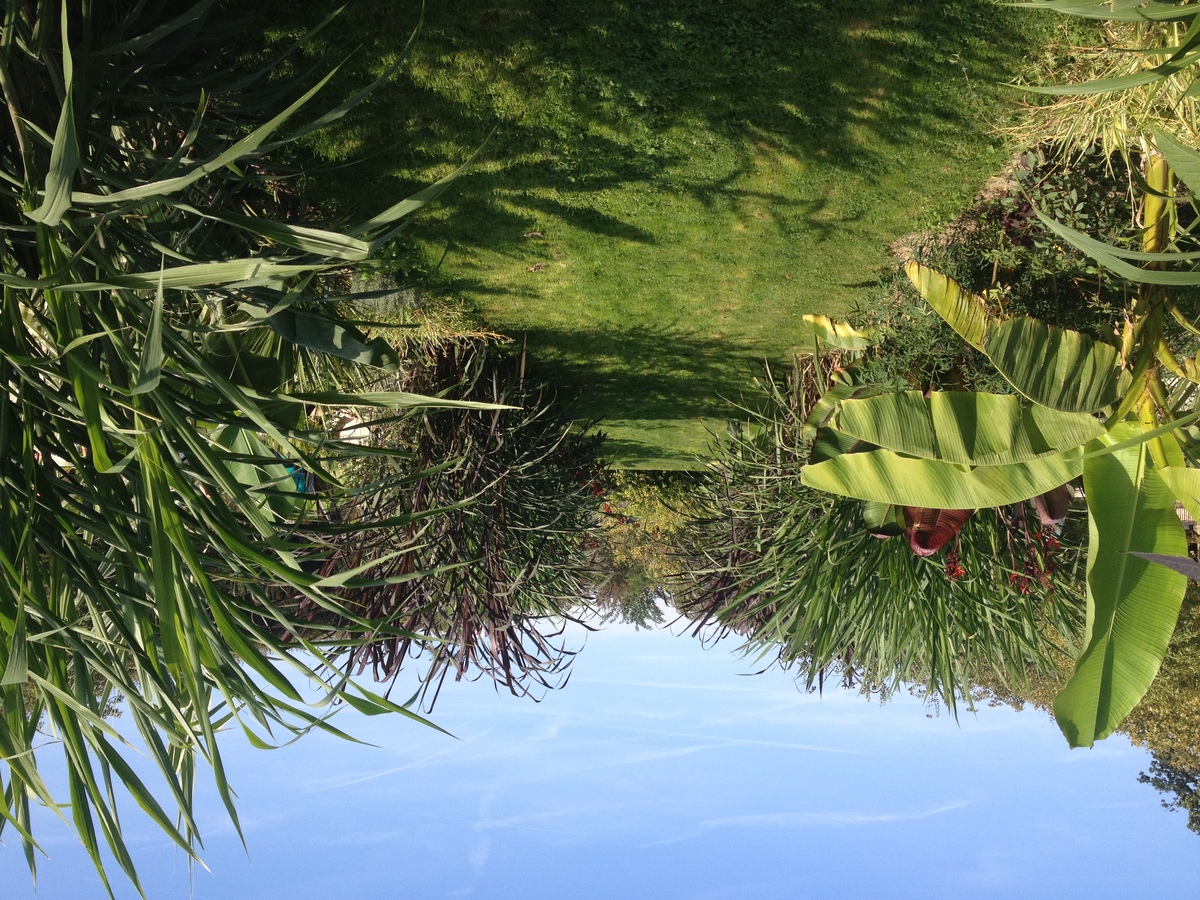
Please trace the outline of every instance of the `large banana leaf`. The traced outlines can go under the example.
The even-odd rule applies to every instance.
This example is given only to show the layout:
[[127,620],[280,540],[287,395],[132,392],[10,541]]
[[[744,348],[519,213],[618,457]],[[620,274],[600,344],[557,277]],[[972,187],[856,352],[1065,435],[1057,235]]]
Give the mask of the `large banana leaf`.
[[1200,519],[1200,469],[1181,466],[1172,465],[1158,470],[1159,475],[1172,493],[1184,506],[1194,518]]
[[831,427],[864,441],[905,455],[968,465],[1002,465],[1022,462],[1084,445],[1104,433],[1103,425],[1090,414],[1063,412],[1023,403],[1017,396],[961,392],[934,392],[927,398],[916,391],[841,401],[830,423]]
[[807,487],[848,497],[897,505],[943,509],[973,509],[1017,503],[1048,491],[1077,477],[1083,470],[1083,448],[1073,448],[1061,453],[1015,464],[969,467],[937,460],[905,457],[888,450],[844,454],[803,468],[802,481]]
[[[916,262],[909,262],[904,271],[928,303],[968,344],[985,353],[1007,380],[1024,396],[1044,406],[1068,412],[1095,412],[1115,402],[1119,394],[1119,355],[1116,349],[1079,333],[1046,325],[1033,319],[1016,319],[999,322],[990,317],[983,299],[964,290],[956,282]],[[1141,272],[1136,266],[1123,265]]]
[[860,350],[868,348],[877,342],[878,338],[875,330],[870,328],[858,329],[848,323],[834,320],[822,315],[806,314],[801,318],[805,328],[813,339],[830,347],[848,350]]
[[1097,412],[1118,400],[1120,367],[1117,349],[1080,333],[1047,325],[1031,318],[1020,318],[1007,321],[990,330],[984,350],[995,366],[1017,390],[1034,402],[1053,409],[1069,412]]
[[985,303],[982,298],[964,290],[957,282],[915,261],[909,261],[905,267],[905,272],[919,292],[934,309],[968,344],[982,352],[992,322]]
[[[1110,454],[1088,457],[1083,470],[1089,507],[1088,604],[1086,648],[1077,661],[1075,673],[1054,702],[1054,715],[1071,746],[1088,746],[1112,733],[1143,695],[1157,673],[1175,625],[1186,584],[1184,576],[1131,555],[1135,552],[1183,557],[1187,552],[1186,536],[1175,512],[1174,496],[1147,462],[1146,446],[1140,444]],[[1110,443],[1134,436],[1141,427],[1130,422],[1116,426],[1105,442]]]

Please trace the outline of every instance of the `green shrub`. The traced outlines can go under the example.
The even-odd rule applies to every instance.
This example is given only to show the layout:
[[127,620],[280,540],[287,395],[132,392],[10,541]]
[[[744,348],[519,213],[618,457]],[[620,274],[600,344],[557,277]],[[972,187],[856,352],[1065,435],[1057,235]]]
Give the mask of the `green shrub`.
[[[912,258],[956,280],[968,290],[986,296],[998,314],[1027,315],[1098,337],[1111,336],[1129,299],[1126,283],[1098,268],[1091,260],[1052,234],[1036,219],[1035,208],[1085,232],[1119,242],[1130,242],[1138,236],[1128,186],[1115,175],[1109,161],[1097,152],[1084,153],[1067,165],[1046,147],[1018,155],[1009,174],[993,180],[972,206],[938,233],[912,235],[892,248],[902,262]],[[967,346],[928,306],[899,268],[885,278],[855,316],[856,323],[878,327],[884,338],[860,365],[861,381],[890,389],[932,388],[1005,392],[1012,390],[982,355]]]

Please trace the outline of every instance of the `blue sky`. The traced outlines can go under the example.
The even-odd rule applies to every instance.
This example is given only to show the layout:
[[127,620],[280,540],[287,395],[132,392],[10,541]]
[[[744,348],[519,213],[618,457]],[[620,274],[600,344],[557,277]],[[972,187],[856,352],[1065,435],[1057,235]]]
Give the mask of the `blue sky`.
[[[189,887],[185,859],[131,809],[125,812],[127,833],[151,898],[325,898],[336,892],[392,897],[648,898],[859,897],[1046,897],[1085,893],[1091,897],[1200,896],[1200,837],[1187,830],[1184,814],[1164,811],[1154,790],[1135,781],[1149,757],[1118,736],[1089,751],[1070,751],[1046,714],[985,708],[976,715],[930,717],[921,703],[905,696],[883,706],[837,690],[820,697],[799,692],[787,673],[742,674],[757,669],[722,645],[707,651],[689,637],[617,627],[589,635],[567,687],[537,704],[498,694],[486,683],[448,685],[433,718],[457,740],[395,717],[339,716],[339,725],[375,748],[314,735],[280,751],[255,751],[231,733],[225,751],[249,850],[249,859],[211,795],[201,804],[206,864]],[[68,831],[47,817],[40,832],[50,859],[42,859],[36,895],[11,833],[0,851],[0,896],[75,899],[102,896],[85,857]]]

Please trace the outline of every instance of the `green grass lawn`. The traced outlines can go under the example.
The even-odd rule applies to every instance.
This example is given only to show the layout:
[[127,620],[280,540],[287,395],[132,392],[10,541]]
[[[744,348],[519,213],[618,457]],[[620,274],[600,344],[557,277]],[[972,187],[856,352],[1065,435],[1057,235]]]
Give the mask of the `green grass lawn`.
[[[401,74],[317,146],[329,159],[366,158],[313,179],[315,192],[363,207],[377,207],[448,172],[482,145],[482,159],[406,234],[396,262],[431,291],[474,303],[489,326],[528,342],[535,372],[578,400],[581,415],[602,418],[619,464],[660,468],[687,466],[706,445],[705,426],[718,426],[763,359],[785,361],[801,339],[796,324],[807,311],[844,316],[869,299],[893,239],[952,214],[1004,162],[1006,152],[989,129],[1006,105],[999,83],[1013,78],[1047,18],[998,7],[987,0],[945,2],[753,0],[430,0],[425,25]],[[361,42],[348,66],[358,78],[393,61],[416,20],[416,5],[359,2],[322,39],[328,62]]]

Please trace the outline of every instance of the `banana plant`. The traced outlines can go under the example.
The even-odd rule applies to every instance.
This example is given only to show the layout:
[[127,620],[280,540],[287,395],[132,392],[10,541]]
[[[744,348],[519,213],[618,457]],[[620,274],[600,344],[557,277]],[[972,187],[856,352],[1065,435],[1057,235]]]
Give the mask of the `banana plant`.
[[[1142,245],[1137,251],[1108,245],[1038,213],[1043,225],[1112,272],[1137,284],[1136,297],[1118,333],[1103,341],[1028,319],[998,320],[983,299],[916,263],[908,265],[908,275],[929,303],[969,344],[987,356],[1022,400],[939,395],[843,402],[836,407],[828,426],[847,429],[877,448],[805,467],[804,482],[833,492],[892,502],[919,500],[932,506],[992,505],[1030,496],[1050,483],[1082,477],[1090,519],[1085,644],[1073,675],[1055,702],[1055,716],[1072,746],[1089,745],[1111,733],[1142,696],[1157,672],[1175,623],[1183,592],[1187,542],[1175,511],[1177,501],[1195,516],[1200,509],[1200,478],[1191,423],[1199,416],[1194,399],[1200,376],[1195,358],[1180,354],[1169,338],[1168,322],[1195,336],[1200,329],[1170,293],[1172,287],[1200,285],[1199,253],[1179,250],[1176,179],[1195,196],[1200,187],[1200,156],[1176,136],[1191,133],[1200,53],[1200,4],[1147,4],[1139,0],[1051,0],[1013,4],[1066,15],[1128,23],[1140,44],[1128,55],[1111,54],[1103,75],[1085,81],[1025,89],[1059,97],[1052,107],[1071,122],[1067,135],[1077,145],[1100,144],[1126,158],[1132,182],[1142,188]],[[1148,559],[1181,561],[1164,567],[1150,565]],[[1093,106],[1075,102],[1097,97]]]
[[[1050,561],[1060,542],[1046,531],[1033,536],[1011,527],[1011,511],[971,516],[972,510],[938,510],[885,502],[856,502],[802,485],[803,463],[821,450],[822,439],[848,447],[863,442],[821,425],[839,404],[878,399],[858,397],[835,353],[798,356],[786,383],[765,370],[759,403],[742,408],[747,418],[713,447],[714,463],[691,497],[691,518],[679,545],[688,562],[674,601],[699,636],[741,635],[745,652],[758,659],[775,658],[780,666],[797,666],[806,685],[814,690],[834,675],[883,696],[905,685],[918,686],[954,711],[961,700],[971,704],[972,687],[984,671],[1021,683],[1031,670],[1048,671],[1052,646],[1078,632],[1083,603],[1077,584],[1076,528],[1062,536],[1062,552]],[[942,559],[935,558],[937,545],[953,544]],[[820,382],[833,385],[818,402]]]
[[1160,314],[1169,301],[1163,292],[1148,292],[1131,314],[1121,340],[1106,342],[1027,318],[1001,319],[992,314],[984,298],[914,261],[905,271],[928,302],[967,343],[984,353],[1015,390],[1009,395],[944,392],[887,394],[837,401],[822,427],[849,439],[831,443],[855,448],[803,468],[803,482],[810,487],[871,502],[945,509],[975,509],[1024,502],[1082,477],[1089,515],[1085,644],[1074,674],[1054,703],[1057,721],[1072,746],[1089,746],[1111,733],[1146,691],[1163,658],[1182,600],[1186,579],[1171,570],[1149,565],[1138,553],[1185,557],[1188,548],[1175,500],[1200,513],[1200,470],[1190,464],[1192,441],[1184,426],[1200,417],[1192,408],[1193,382],[1174,375],[1196,364],[1174,358],[1167,372]]

